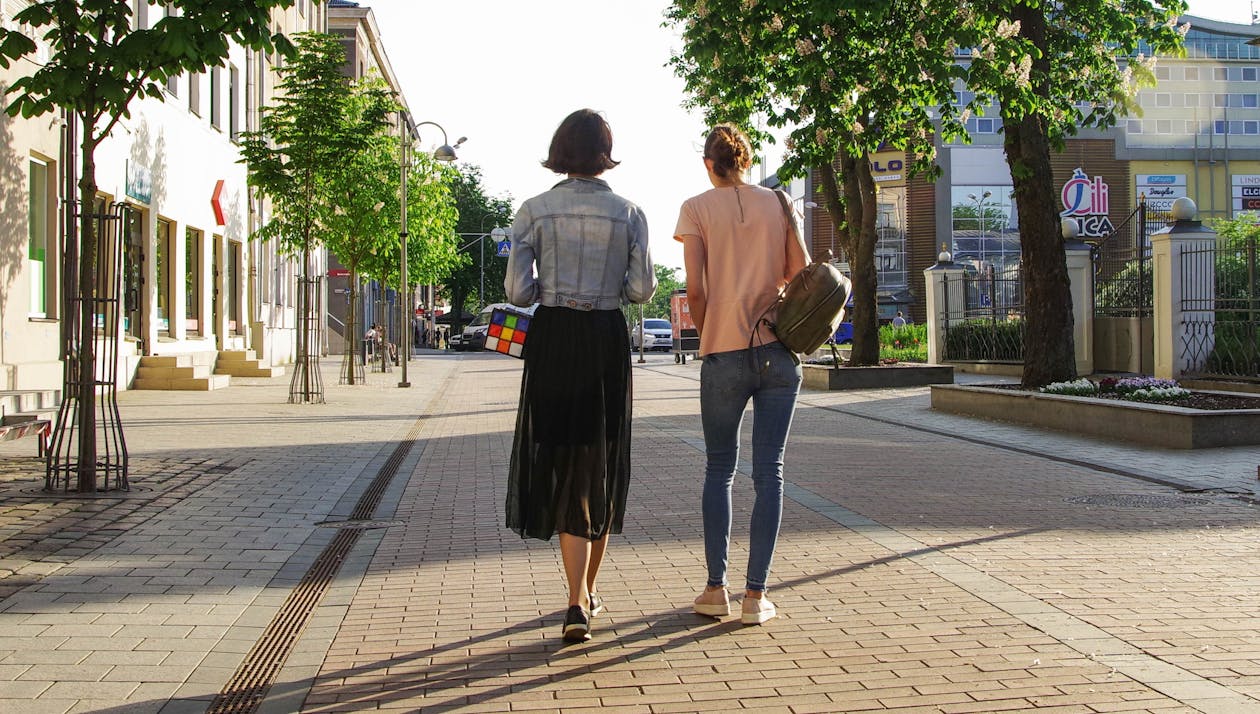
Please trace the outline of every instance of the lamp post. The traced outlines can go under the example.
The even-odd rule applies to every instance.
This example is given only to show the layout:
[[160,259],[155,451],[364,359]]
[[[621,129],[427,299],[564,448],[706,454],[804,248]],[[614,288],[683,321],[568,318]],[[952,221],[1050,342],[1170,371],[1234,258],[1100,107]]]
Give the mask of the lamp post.
[[986,260],[987,251],[987,247],[984,242],[985,236],[985,213],[984,209],[987,201],[993,194],[989,191],[985,191],[978,197],[973,193],[968,194],[968,198],[976,204],[977,219],[979,232],[978,251],[980,260]]
[[466,141],[466,137],[460,137],[454,147],[450,146],[444,128],[435,122],[425,121],[415,125],[404,109],[398,109],[400,135],[400,242],[401,246],[399,304],[400,312],[399,330],[402,374],[398,387],[407,388],[411,386],[407,374],[411,348],[410,344],[412,307],[412,298],[408,291],[408,247],[407,200],[408,196],[407,177],[410,166],[410,145],[408,134],[414,140],[418,140],[418,126],[429,125],[437,127],[443,133],[443,143],[433,153],[433,159],[449,163],[457,158],[454,148]]

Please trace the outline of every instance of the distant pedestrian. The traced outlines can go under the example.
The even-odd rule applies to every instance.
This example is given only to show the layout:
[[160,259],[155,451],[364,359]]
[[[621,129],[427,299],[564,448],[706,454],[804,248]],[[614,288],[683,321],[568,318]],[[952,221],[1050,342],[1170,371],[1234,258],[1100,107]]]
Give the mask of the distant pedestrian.
[[564,641],[578,642],[590,639],[590,620],[604,605],[596,590],[596,577],[606,551],[609,534],[622,531],[630,475],[631,393],[628,328],[620,306],[623,301],[645,304],[655,291],[654,269],[648,251],[647,223],[641,208],[615,193],[597,176],[619,164],[611,158],[612,136],[608,124],[598,113],[584,108],[567,116],[555,131],[544,167],[568,176],[549,190],[524,202],[514,220],[505,287],[508,300],[519,307],[537,304],[525,347],[522,386],[506,496],[506,525],[524,537],[548,540],[557,533],[570,593],[562,630]]
[[892,321],[892,326],[895,328],[902,328],[907,325],[907,321],[902,312],[901,311],[897,311],[895,316]]
[[765,593],[782,514],[784,451],[803,374],[797,357],[783,346],[761,318],[776,301],[780,290],[808,261],[787,202],[770,189],[745,183],[742,177],[752,163],[752,151],[746,136],[733,126],[719,125],[708,134],[702,159],[713,189],[683,202],[674,237],[683,242],[689,309],[700,338],[701,369],[700,404],[706,455],[706,467],[701,502],[708,579],[705,589],[694,601],[695,612],[710,616],[730,615],[727,581],[728,554],[732,516],[731,488],[739,453],[741,421],[749,399],[753,402],[752,462],[755,493],[741,621],[750,626],[772,619],[777,611]]

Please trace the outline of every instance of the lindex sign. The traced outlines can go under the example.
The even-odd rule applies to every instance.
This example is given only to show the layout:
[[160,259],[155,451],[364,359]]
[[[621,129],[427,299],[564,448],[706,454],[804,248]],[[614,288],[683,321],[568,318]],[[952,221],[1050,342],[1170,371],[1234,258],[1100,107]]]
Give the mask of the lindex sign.
[[1109,218],[1109,186],[1100,176],[1090,177],[1079,167],[1074,170],[1072,177],[1064,185],[1061,191],[1061,200],[1065,210],[1060,214],[1063,218],[1074,220],[1079,228],[1079,237],[1103,237],[1113,232],[1114,228]]

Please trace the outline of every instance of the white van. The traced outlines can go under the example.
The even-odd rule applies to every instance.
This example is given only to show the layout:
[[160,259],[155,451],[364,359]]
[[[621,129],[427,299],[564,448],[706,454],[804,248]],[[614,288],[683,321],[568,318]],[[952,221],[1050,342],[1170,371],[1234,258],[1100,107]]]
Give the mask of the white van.
[[506,303],[496,303],[485,306],[474,321],[465,327],[456,349],[462,351],[483,349],[492,313],[496,308],[503,309],[520,314],[532,316],[537,308],[537,304],[525,308]]

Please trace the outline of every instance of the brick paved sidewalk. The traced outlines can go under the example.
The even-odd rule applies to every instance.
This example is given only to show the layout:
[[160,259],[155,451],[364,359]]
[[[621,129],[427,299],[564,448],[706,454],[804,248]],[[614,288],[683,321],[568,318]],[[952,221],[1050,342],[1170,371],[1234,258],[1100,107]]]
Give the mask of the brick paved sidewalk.
[[[599,587],[608,605],[589,644],[565,647],[558,639],[566,588],[555,545],[521,540],[500,526],[502,491],[518,376],[514,364],[477,357],[478,370],[455,381],[441,417],[429,422],[421,468],[411,477],[394,517],[406,524],[386,531],[350,603],[303,711],[591,711],[660,712],[701,710],[975,712],[1039,708],[1049,711],[1260,711],[1260,647],[1253,508],[1224,497],[1189,499],[1168,488],[1053,460],[852,416],[825,408],[830,395],[806,395],[793,430],[783,534],[770,589],[783,616],[757,629],[695,616],[689,602],[704,580],[697,507],[702,458],[693,369],[660,364],[636,371],[635,472],[625,534],[614,539]],[[736,492],[737,523],[747,523],[751,486],[741,478]],[[740,580],[746,533],[735,529],[732,579]],[[1089,504],[1118,496],[1138,509]]]
[[[1254,507],[1216,492],[1190,495],[1151,480],[1247,487],[1242,469],[1255,451],[1170,454],[936,414],[926,408],[926,390],[803,395],[789,448],[784,527],[769,590],[783,615],[755,629],[693,615],[689,603],[704,579],[698,505],[703,460],[697,397],[698,367],[656,359],[636,371],[635,469],[625,533],[614,538],[599,587],[608,604],[589,644],[564,647],[558,638],[566,590],[556,545],[522,540],[500,526],[504,478],[519,381],[519,363],[490,355],[428,356],[414,364],[412,391],[393,388],[398,375],[372,375],[368,387],[340,388],[325,408],[284,405],[284,385],[249,384],[206,395],[126,395],[124,412],[139,458],[185,466],[186,490],[169,479],[95,540],[59,552],[61,561],[0,603],[0,711],[249,711],[255,677],[276,678],[257,711],[692,711],[748,709],[802,712],[1175,711],[1260,712],[1260,571]],[[741,476],[736,486],[731,578],[741,581],[752,484]],[[294,620],[295,598],[318,582],[318,606]],[[354,529],[320,528],[318,522],[349,519]]]

